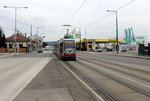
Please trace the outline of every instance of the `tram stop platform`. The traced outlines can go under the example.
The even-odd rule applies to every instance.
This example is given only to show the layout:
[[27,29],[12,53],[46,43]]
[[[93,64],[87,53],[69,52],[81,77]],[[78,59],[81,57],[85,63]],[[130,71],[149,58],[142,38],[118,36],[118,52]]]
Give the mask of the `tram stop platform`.
[[36,76],[23,90],[19,93],[13,101],[96,101],[94,97],[85,89],[83,87],[79,82],[78,80],[74,78],[70,72],[63,66],[55,56],[53,56],[53,58]]

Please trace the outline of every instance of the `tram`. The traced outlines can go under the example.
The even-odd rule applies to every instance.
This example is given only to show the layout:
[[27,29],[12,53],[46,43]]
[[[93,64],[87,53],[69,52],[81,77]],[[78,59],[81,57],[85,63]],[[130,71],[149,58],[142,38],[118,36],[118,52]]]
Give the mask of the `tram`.
[[54,54],[60,58],[60,59],[65,60],[76,60],[76,47],[75,40],[74,39],[70,39],[66,38],[68,39],[63,38],[59,40],[58,40],[54,46]]

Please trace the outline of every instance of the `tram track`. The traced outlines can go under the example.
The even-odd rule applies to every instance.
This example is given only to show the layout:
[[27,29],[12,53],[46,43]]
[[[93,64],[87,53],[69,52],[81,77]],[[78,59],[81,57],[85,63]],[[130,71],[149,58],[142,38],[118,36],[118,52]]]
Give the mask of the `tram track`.
[[[74,66],[67,61],[65,63],[70,67],[72,71],[73,71],[81,78],[85,80],[83,81],[90,83],[91,86],[92,84],[95,90],[96,88],[96,92],[98,91],[104,94],[107,98],[107,100],[105,101],[117,101],[119,100],[101,86],[91,79],[87,76],[89,74],[85,74],[80,71],[81,70],[76,69],[76,66]],[[120,83],[120,84],[125,86],[137,92],[141,93],[141,94],[146,96],[149,97],[150,97],[150,94],[147,92],[146,92],[143,90],[133,86],[125,82],[121,81],[114,77],[113,77],[107,73],[105,73],[101,71],[96,69],[89,65],[85,65],[85,64],[79,61],[78,60],[80,59],[77,59],[77,61],[75,63],[85,66],[85,67],[90,69],[100,74],[104,75],[104,76],[109,78],[114,81]],[[89,63],[89,62],[92,63],[94,62],[83,60],[85,61]],[[142,79],[141,77],[140,79]]]
[[96,90],[93,90],[98,93],[101,93],[103,97],[104,95],[105,97],[103,98],[107,101],[118,101],[114,98],[112,97],[114,96],[112,96],[106,92],[103,88],[98,85],[91,80],[81,72],[78,70],[73,67],[75,66],[73,66],[67,62],[64,63],[70,68],[68,69],[70,69],[84,81],[89,83],[89,84],[93,86],[92,88]]
[[[95,64],[100,65],[104,67],[118,72],[123,73],[127,75],[133,76],[134,77],[145,81],[150,82],[150,78],[149,77],[150,73],[149,73],[146,71],[139,72],[141,71],[138,70],[137,72],[135,68],[134,71],[132,68],[126,67],[126,66],[114,63],[115,64],[111,63],[108,62],[104,61],[102,62],[104,63],[100,63],[100,61],[95,59],[94,61],[90,59],[87,59],[80,57],[77,58],[90,62],[91,62]],[[132,69],[130,71],[128,70],[127,72],[127,69]],[[141,77],[142,74],[143,77]],[[120,69],[121,67],[121,71]],[[116,68],[117,67],[119,68]]]
[[[147,96],[150,97],[150,93],[149,92],[144,91],[128,83],[127,83],[122,80],[122,81],[118,80],[118,78],[113,77],[112,75],[109,75],[110,72],[109,73],[106,73],[99,70],[99,69],[94,68],[88,65],[86,65],[79,61],[76,61],[81,64],[84,65],[89,68],[101,74],[103,74],[105,76],[115,81],[118,82],[123,85],[127,86],[128,87],[138,92],[140,92],[142,94],[146,95]],[[144,84],[141,83],[139,83],[140,84],[146,87],[149,88],[150,86],[148,86],[146,85],[146,86]],[[135,80],[134,83],[138,83]],[[87,61],[87,59],[83,59]],[[93,63],[92,61],[90,61],[91,63]],[[89,61],[88,61],[89,62]],[[103,66],[103,65],[102,65]]]
[[[127,64],[123,64],[119,62],[117,62],[117,63],[113,61],[108,61],[107,59],[107,61],[103,59],[98,59],[90,57],[85,57],[83,58],[88,58],[89,60],[93,60],[102,62],[108,64],[115,65],[121,67],[125,67],[125,68],[139,72],[149,74],[150,76],[150,70],[148,69],[139,68],[131,66],[128,65],[130,64],[125,63]],[[78,56],[78,58],[82,58],[84,57]]]

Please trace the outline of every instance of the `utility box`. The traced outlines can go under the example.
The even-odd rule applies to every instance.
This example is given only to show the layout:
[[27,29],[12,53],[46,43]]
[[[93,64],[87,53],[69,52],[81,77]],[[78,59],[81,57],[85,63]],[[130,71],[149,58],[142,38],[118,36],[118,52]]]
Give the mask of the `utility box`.
[[144,49],[144,44],[139,44],[139,50],[138,55],[140,55],[144,56],[144,52],[145,48]]
[[148,43],[148,54],[150,57],[150,43]]

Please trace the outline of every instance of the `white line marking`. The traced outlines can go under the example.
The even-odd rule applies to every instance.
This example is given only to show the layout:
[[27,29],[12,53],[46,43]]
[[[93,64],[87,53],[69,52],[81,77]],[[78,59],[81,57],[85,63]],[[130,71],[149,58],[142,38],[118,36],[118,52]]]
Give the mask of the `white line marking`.
[[[117,73],[112,72],[105,69],[103,69],[103,70],[111,73],[119,76],[128,80],[136,83],[144,86],[148,88],[150,88],[150,86],[146,85],[142,83],[140,83],[134,80],[127,77],[121,75]],[[101,69],[102,69],[102,68],[101,67]]]
[[101,101],[106,101],[100,96],[90,87],[83,81],[73,72],[67,67],[67,66],[59,60],[60,62],[61,63],[62,63],[62,64],[72,75],[76,78],[88,89],[90,90],[88,91],[90,91]]
[[35,67],[39,67],[41,68],[33,72],[35,73],[30,76],[33,76],[29,79],[28,80],[26,84],[24,85],[23,86],[23,87],[19,89],[13,97],[10,97],[12,98],[8,101],[10,101],[14,100],[17,96],[17,94],[18,96],[20,92],[32,81],[32,78],[33,80],[35,76],[47,65],[50,60],[51,62],[52,57],[48,58],[47,59],[47,60],[42,62],[40,65],[39,65]]
[[[99,69],[103,69],[103,70],[116,75],[128,80],[136,83],[140,85],[142,85],[148,88],[150,88],[150,86],[146,85],[142,83],[140,83],[134,80],[121,75],[117,73],[112,72],[108,70],[101,68]],[[97,65],[96,67],[98,67]],[[85,58],[84,57],[84,59],[85,59]]]

